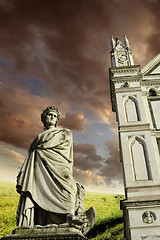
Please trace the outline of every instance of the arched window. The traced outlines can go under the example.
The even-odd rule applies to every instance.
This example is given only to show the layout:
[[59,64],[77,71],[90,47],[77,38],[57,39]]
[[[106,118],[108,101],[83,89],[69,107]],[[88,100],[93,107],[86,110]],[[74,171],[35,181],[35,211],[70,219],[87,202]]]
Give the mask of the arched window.
[[156,90],[152,89],[150,89],[149,92],[149,96],[157,96],[157,94]]
[[146,144],[144,140],[142,138],[138,137],[134,137],[134,140],[131,142],[130,147],[132,163],[133,171],[134,175],[134,179],[137,180],[148,180],[152,179],[151,174],[148,157],[146,146]]
[[138,105],[137,100],[135,97],[129,96],[126,100],[124,104],[125,113],[127,122],[136,121],[140,121],[140,117]]

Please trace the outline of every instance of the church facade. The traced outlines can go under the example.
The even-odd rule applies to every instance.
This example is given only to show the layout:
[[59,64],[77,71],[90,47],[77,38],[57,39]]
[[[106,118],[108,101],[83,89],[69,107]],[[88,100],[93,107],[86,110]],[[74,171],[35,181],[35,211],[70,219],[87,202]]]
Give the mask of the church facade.
[[124,224],[125,236],[127,240],[141,240],[160,239],[160,54],[158,55],[143,68],[141,69],[139,65],[134,65],[134,61],[132,56],[132,52],[128,40],[125,35],[123,45],[119,38],[111,38],[111,67],[109,70],[112,109],[116,114],[116,118],[118,125],[119,138],[120,158],[123,168],[124,183],[125,191],[125,199],[122,203],[122,207],[124,216]]

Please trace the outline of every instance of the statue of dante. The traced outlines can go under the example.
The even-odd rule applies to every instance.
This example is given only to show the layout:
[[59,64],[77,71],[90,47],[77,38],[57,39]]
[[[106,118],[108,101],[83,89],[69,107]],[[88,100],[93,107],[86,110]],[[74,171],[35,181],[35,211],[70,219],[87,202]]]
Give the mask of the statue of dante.
[[75,193],[76,187],[72,172],[73,162],[73,147],[72,134],[69,129],[61,128],[56,128],[60,115],[58,109],[54,106],[50,106],[45,109],[41,115],[41,119],[44,125],[44,131],[38,135],[38,136],[31,144],[28,155],[23,164],[17,178],[17,190],[20,194],[20,198],[17,213],[17,223],[18,227],[24,226],[28,226],[54,224],[60,224],[66,222],[67,216],[78,224],[80,224],[74,215],[75,209]]

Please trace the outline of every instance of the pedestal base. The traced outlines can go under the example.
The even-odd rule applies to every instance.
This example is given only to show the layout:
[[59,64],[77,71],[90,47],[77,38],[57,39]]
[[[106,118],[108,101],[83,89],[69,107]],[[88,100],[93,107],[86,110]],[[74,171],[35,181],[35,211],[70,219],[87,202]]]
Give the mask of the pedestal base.
[[82,240],[87,239],[79,230],[74,228],[75,227],[57,227],[57,225],[53,225],[49,226],[44,226],[46,227],[39,226],[35,226],[32,228],[23,227],[15,229],[13,232],[14,232],[14,234],[8,235],[2,238],[1,240],[13,240],[17,239],[22,240]]
[[160,200],[146,201],[131,201],[125,200],[123,201],[122,202],[122,206],[124,218],[124,228],[125,238],[128,240],[160,240]]

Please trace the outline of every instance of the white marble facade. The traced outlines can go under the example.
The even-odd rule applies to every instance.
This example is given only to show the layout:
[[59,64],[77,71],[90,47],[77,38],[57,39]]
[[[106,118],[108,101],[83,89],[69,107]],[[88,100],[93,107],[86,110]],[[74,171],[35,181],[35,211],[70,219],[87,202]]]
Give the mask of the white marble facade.
[[[119,49],[112,38],[111,43],[112,48],[111,53],[111,60],[112,66],[109,70],[110,75],[111,93],[112,108],[116,113],[119,132],[121,160],[123,166],[124,180],[126,199],[122,204],[125,218],[125,234],[127,240],[154,239],[160,239],[160,152],[159,154],[160,138],[160,54],[158,55],[142,69],[141,69],[139,65],[134,65],[133,59],[131,55],[131,49],[127,48],[126,41],[124,41],[124,46],[118,38],[118,44],[121,44],[121,53],[123,47],[125,52],[129,49],[128,58],[122,65],[123,61],[119,62],[118,53]],[[146,219],[151,219],[154,220],[150,222]]]

